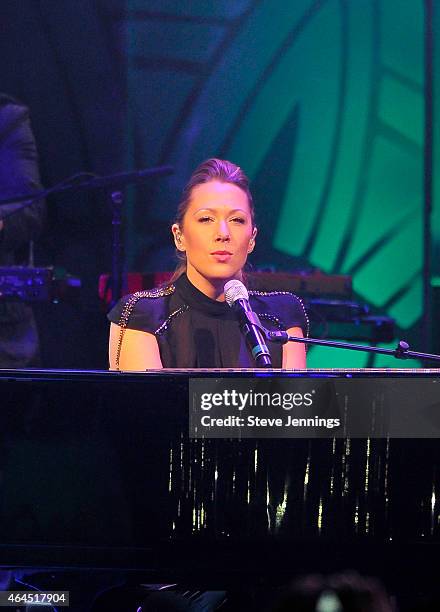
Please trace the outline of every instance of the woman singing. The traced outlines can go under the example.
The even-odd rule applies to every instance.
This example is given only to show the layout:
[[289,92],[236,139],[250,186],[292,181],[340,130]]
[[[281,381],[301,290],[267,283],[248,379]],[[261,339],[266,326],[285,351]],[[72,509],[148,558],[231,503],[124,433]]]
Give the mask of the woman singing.
[[[209,158],[196,169],[184,190],[172,231],[176,248],[183,261],[167,286],[126,296],[108,314],[111,324],[109,352],[111,369],[138,371],[165,368],[250,368],[255,367],[252,355],[241,332],[236,314],[225,301],[224,286],[227,281],[235,279],[245,282],[243,271],[248,255],[254,250],[257,231],[254,219],[254,210],[248,180],[240,168],[229,161]],[[288,292],[248,291],[252,310],[257,313],[263,325],[269,330],[284,329],[292,336],[301,336],[308,331],[308,321],[302,302],[294,295]],[[304,344],[290,343],[283,346],[268,342],[273,368],[306,368]]]

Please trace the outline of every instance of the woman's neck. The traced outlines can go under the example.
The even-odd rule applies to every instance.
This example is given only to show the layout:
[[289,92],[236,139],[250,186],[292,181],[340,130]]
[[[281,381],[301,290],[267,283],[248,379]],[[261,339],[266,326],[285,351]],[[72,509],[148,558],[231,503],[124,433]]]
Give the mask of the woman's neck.
[[[217,301],[225,301],[224,288],[225,283],[232,279],[231,278],[219,279],[209,279],[199,273],[195,268],[188,266],[186,273],[189,281],[200,291],[210,298]],[[234,277],[242,281],[241,274]]]

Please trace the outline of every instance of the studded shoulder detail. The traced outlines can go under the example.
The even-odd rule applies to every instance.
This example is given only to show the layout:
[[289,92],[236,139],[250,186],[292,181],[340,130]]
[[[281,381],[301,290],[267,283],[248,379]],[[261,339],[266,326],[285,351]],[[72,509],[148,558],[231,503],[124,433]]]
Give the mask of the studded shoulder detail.
[[175,285],[172,284],[167,286],[148,290],[144,290],[136,292],[130,296],[123,308],[118,324],[121,327],[119,336],[116,357],[116,370],[120,370],[119,366],[122,343],[129,319],[137,302],[142,299],[152,299],[165,297],[175,293]]
[[290,295],[295,297],[298,299],[296,295],[289,291],[266,291],[254,290],[250,290],[248,291],[249,295],[254,295],[266,297],[266,296],[283,295]]
[[[310,327],[310,321],[303,303],[302,299],[292,292],[288,291],[267,291],[251,290],[248,292],[250,296],[256,296],[267,297],[279,295],[286,295],[292,297],[298,301],[302,309],[306,322],[306,330],[305,337],[309,337]],[[263,318],[269,319],[272,318],[272,321],[279,326],[279,319],[268,314],[264,313]]]
[[275,316],[268,313],[258,313],[258,317],[263,320],[266,320],[271,322],[277,326],[279,330],[284,330],[284,327],[282,323],[279,318]]
[[166,331],[168,328],[170,322],[181,314],[189,309],[189,307],[185,304],[179,308],[171,313],[163,323],[154,331],[154,335],[159,335]]

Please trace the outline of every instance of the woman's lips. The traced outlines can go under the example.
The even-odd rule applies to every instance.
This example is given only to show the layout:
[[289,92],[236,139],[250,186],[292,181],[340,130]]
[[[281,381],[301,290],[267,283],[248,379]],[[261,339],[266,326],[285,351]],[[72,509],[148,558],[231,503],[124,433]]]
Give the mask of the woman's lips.
[[225,262],[229,260],[232,256],[232,253],[231,253],[227,251],[217,251],[210,254],[219,262]]

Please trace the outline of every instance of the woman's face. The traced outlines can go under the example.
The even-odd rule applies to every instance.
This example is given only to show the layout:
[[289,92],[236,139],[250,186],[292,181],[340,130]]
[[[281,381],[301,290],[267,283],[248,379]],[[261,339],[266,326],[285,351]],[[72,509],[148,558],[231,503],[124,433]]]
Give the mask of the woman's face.
[[195,286],[203,291],[203,284],[206,280],[215,285],[234,278],[241,278],[241,272],[249,253],[253,250],[256,231],[253,227],[250,207],[246,193],[234,184],[214,180],[197,186],[192,190],[190,202],[184,217],[182,227],[174,224],[172,229],[177,249],[186,252],[188,277]]

